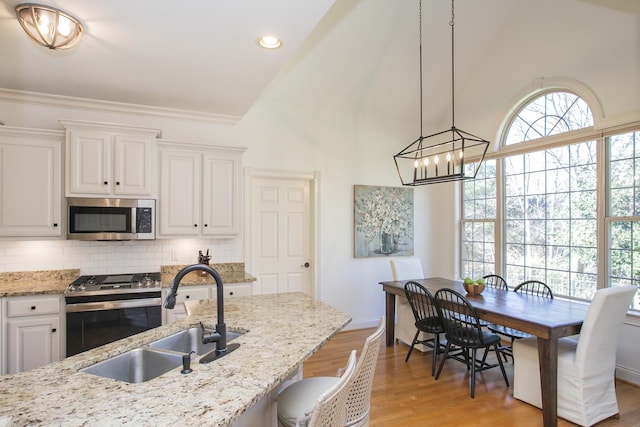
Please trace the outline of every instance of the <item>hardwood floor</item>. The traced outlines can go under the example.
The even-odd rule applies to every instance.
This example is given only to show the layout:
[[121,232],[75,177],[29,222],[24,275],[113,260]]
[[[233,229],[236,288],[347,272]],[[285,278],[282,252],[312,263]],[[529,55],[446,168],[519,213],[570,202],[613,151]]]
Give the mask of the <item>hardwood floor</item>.
[[[388,349],[383,341],[377,364],[371,399],[371,426],[393,427],[436,426],[507,426],[530,427],[542,425],[541,410],[513,398],[512,389],[506,387],[499,368],[493,369],[477,374],[475,399],[470,399],[467,370],[461,363],[451,360],[447,361],[438,382],[430,376],[431,354],[414,351],[408,363],[404,361],[409,347],[399,343]],[[373,332],[374,328],[342,332],[338,334],[304,364],[304,376],[333,375],[345,364],[349,353],[353,348],[360,352],[365,338]],[[640,426],[640,388],[618,380],[617,391],[620,419],[610,419],[599,423],[597,427],[625,427]],[[505,365],[510,382],[513,378],[513,366],[511,362]],[[560,418],[558,426],[566,427],[575,425]]]

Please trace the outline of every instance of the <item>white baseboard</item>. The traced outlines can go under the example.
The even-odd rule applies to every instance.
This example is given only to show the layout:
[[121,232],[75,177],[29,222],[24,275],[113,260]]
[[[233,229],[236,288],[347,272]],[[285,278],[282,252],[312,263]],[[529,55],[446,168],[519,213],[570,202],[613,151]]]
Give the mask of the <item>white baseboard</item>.
[[381,318],[372,318],[370,319],[361,319],[357,321],[353,321],[348,324],[342,331],[370,328],[376,328],[379,324]]
[[617,365],[616,368],[616,378],[640,387],[640,372],[624,367]]

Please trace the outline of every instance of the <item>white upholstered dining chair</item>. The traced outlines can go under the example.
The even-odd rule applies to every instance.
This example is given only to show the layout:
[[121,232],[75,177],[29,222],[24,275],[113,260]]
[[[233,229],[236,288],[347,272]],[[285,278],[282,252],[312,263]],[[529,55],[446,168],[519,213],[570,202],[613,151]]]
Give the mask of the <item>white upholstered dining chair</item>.
[[[403,296],[396,296],[396,311],[397,319],[395,327],[395,338],[407,345],[411,346],[416,332],[415,320],[413,312],[407,299]],[[424,278],[424,275],[420,259],[415,257],[410,257],[406,258],[398,258],[390,260],[393,281],[399,281],[420,279]],[[418,337],[419,342],[431,338],[431,334],[428,335],[421,331]],[[421,344],[417,344],[413,347],[423,352],[431,350],[426,346]]]
[[[349,384],[346,402],[346,417],[341,424],[317,424],[324,427],[329,426],[333,427],[342,426],[368,426],[370,415],[370,399],[375,369],[385,329],[385,319],[383,315],[376,330],[365,341],[362,351],[358,357],[354,375]],[[342,377],[326,377],[322,376],[305,378],[290,385],[281,392],[277,400],[278,425],[284,427],[300,427],[311,426],[313,408],[319,397],[343,378],[344,373]]]
[[[557,410],[558,416],[582,426],[589,426],[619,413],[615,390],[615,374],[617,342],[620,329],[638,287],[630,285],[607,288],[598,290],[592,300],[579,335],[560,339],[558,343],[558,378],[557,382],[558,397]],[[513,394],[515,398],[541,408],[541,398],[537,338],[533,337],[516,340],[513,345],[514,367],[514,383]]]

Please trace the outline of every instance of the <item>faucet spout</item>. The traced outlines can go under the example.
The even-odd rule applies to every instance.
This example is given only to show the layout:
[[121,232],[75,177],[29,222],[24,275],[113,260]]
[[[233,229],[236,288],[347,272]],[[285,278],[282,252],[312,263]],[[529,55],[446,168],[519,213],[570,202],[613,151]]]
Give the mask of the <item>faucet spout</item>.
[[216,342],[216,354],[220,355],[227,352],[227,342],[226,325],[224,321],[224,301],[223,282],[218,272],[207,264],[195,264],[186,267],[179,271],[174,278],[169,292],[163,306],[168,309],[173,309],[175,305],[178,287],[184,276],[193,271],[203,271],[212,276],[216,283],[217,291],[217,321],[214,333],[208,334],[203,333],[202,342],[204,344]]

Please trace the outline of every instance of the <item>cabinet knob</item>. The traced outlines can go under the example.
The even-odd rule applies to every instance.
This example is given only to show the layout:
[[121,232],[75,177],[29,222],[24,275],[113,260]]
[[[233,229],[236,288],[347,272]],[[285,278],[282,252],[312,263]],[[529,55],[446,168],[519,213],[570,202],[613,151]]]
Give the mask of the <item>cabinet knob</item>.
[[190,295],[186,295],[185,299],[189,299],[190,297]]
[[52,333],[54,333],[58,330],[55,328],[54,328],[52,329]]
[[117,180],[116,185],[119,186],[120,184],[119,180],[118,182]]
[[198,227],[198,224],[194,224],[194,227]]
[[58,227],[58,223],[54,223],[53,226],[54,227]]
[[235,292],[231,291],[229,293],[230,296],[234,295],[234,293]]
[[103,183],[104,185],[108,185],[108,181],[104,181]]
[[204,227],[208,227],[208,224],[204,224]]
[[36,306],[31,306],[30,308],[31,310],[35,310],[36,308]]

